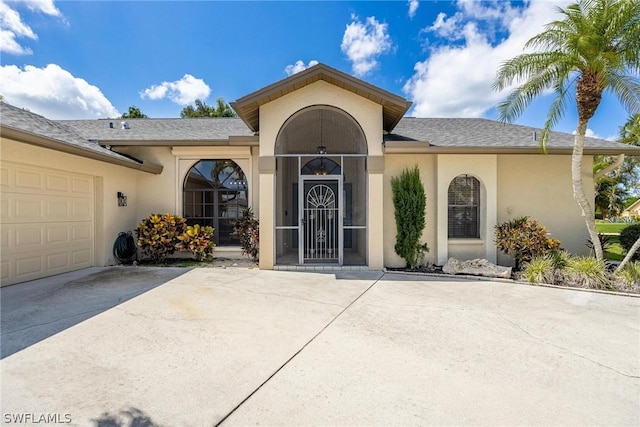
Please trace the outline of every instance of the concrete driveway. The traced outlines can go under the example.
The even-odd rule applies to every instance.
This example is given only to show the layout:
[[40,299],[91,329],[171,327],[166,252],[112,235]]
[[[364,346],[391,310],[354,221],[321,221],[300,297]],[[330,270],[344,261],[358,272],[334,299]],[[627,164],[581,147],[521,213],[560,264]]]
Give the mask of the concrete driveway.
[[640,425],[640,299],[627,297],[484,281],[435,280],[383,273],[343,273],[339,275],[238,269],[194,269],[2,359],[2,423],[13,425],[18,418],[36,420],[25,424],[43,425],[42,417],[78,426],[349,425]]

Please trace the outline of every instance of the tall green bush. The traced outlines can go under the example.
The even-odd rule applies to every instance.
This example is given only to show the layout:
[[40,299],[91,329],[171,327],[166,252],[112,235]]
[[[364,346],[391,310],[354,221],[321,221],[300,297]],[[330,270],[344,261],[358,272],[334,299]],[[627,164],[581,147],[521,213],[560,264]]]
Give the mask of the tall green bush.
[[395,247],[395,252],[406,261],[408,268],[416,268],[422,263],[425,252],[429,251],[427,244],[420,242],[425,223],[426,195],[420,177],[417,164],[412,170],[405,169],[399,177],[393,177],[391,181],[397,233]]

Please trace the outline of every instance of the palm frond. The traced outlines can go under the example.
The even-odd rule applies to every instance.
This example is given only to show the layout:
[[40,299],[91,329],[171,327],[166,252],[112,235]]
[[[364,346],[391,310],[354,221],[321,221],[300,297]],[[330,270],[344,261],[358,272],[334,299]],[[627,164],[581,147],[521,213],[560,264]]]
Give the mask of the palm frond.
[[612,73],[608,76],[607,89],[615,94],[630,115],[634,115],[640,113],[640,79],[636,77],[620,73]]

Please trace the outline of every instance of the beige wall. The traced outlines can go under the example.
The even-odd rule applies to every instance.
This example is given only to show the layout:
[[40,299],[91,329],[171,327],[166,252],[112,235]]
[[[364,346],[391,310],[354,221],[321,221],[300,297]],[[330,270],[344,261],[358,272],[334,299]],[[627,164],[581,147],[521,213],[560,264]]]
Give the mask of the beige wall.
[[[36,167],[43,167],[68,172],[92,176],[95,188],[95,218],[94,222],[95,236],[95,249],[94,264],[98,266],[111,265],[116,263],[112,253],[113,245],[119,232],[133,230],[136,226],[138,221],[136,209],[137,191],[137,182],[140,177],[149,174],[128,168],[90,159],[80,157],[53,150],[2,138],[0,148],[0,158],[4,161],[19,163]],[[119,208],[116,194],[120,191],[128,196],[128,206]]]
[[[324,81],[318,81],[279,98],[260,107],[260,156],[266,158],[264,164],[268,163],[268,158],[274,156],[275,142],[284,123],[293,115],[304,108],[314,105],[329,105],[343,110],[352,116],[363,130],[367,143],[369,156],[382,156],[382,106],[353,93],[339,88]],[[260,221],[261,225],[260,268],[272,269],[275,261],[274,251],[275,171],[266,166],[260,173]],[[382,210],[383,178],[382,173],[369,173],[368,180],[369,209],[368,218],[370,230],[383,222]],[[369,233],[368,244],[368,264],[371,269],[382,269],[384,260],[384,250],[383,233]]]
[[182,193],[184,180],[189,169],[199,161],[205,159],[230,159],[237,163],[244,171],[248,181],[249,189],[250,205],[257,215],[259,198],[257,171],[257,148],[246,146],[196,146],[192,147],[124,147],[119,150],[140,159],[162,164],[164,169],[161,175],[146,174],[138,179],[137,215],[142,219],[153,213],[173,213],[183,216]]
[[[498,223],[522,216],[527,216],[538,221],[548,229],[552,237],[559,239],[562,247],[573,253],[588,254],[585,244],[588,238],[588,233],[578,203],[574,200],[571,179],[571,155],[499,155],[498,160],[498,180],[499,184],[498,201]],[[583,181],[589,200],[594,200],[592,169],[592,158],[586,155],[583,159]],[[500,253],[499,263],[511,265],[513,260]]]
[[[425,259],[441,265],[450,257],[462,259],[485,258],[503,265],[513,265],[513,260],[497,251],[495,247],[494,228],[497,224],[519,216],[526,215],[538,220],[549,229],[552,236],[561,240],[562,247],[574,253],[584,254],[588,253],[585,243],[588,237],[584,221],[579,208],[573,197],[571,181],[571,155],[439,155],[417,154],[408,155],[388,154],[385,158],[384,189],[384,264],[388,267],[404,267],[404,262],[394,251],[396,231],[390,179],[400,174],[405,167],[419,166],[427,198],[426,226],[422,237],[432,249]],[[470,174],[481,181],[481,239],[447,239],[447,192],[449,184],[454,177],[461,174]],[[583,176],[589,199],[593,199],[592,158],[584,156]]]
[[[442,266],[450,257],[464,259],[485,258],[491,262],[495,263],[497,259],[497,253],[493,239],[493,231],[496,224],[496,214],[498,186],[497,171],[497,155],[437,155],[437,183],[438,193],[437,197],[438,221],[437,228],[438,232],[437,263]],[[470,175],[479,180],[481,186],[480,191],[480,239],[448,239],[448,226],[447,222],[448,210],[448,189],[451,182],[457,175]]]
[[[426,225],[422,237],[422,242],[427,242],[431,251],[425,255],[425,259],[430,262],[436,262],[437,246],[437,238],[436,229],[437,225],[436,208],[437,204],[436,171],[436,155],[404,155],[387,154],[385,158],[384,187],[384,218],[382,227],[384,252],[384,263],[386,267],[405,267],[405,261],[396,254],[394,247],[396,240],[396,227],[393,202],[392,198],[391,179],[400,175],[405,168],[412,168],[415,164],[419,167],[422,182],[425,188],[426,198]],[[373,233],[380,231],[378,226],[372,225]]]
[[147,217],[153,213],[171,213],[176,214],[180,212],[176,210],[176,161],[171,152],[171,147],[118,147],[118,151],[142,160],[156,163],[162,165],[164,169],[161,174],[145,174],[137,179],[137,198],[129,198],[131,206],[135,207],[135,214],[138,222]]

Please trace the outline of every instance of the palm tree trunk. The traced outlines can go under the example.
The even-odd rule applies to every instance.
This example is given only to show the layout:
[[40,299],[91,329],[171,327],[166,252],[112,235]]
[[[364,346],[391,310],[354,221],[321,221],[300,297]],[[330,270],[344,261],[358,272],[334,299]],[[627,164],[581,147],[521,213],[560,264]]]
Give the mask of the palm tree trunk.
[[625,266],[633,257],[636,252],[640,247],[640,237],[639,237],[630,249],[627,254],[623,260],[619,265],[616,270],[616,272],[622,270]]
[[582,212],[596,256],[597,260],[604,260],[603,251],[595,226],[595,217],[593,209],[587,198],[582,177],[583,154],[584,148],[584,139],[586,132],[588,121],[579,120],[575,137],[572,156],[572,180],[574,197],[581,208]]

